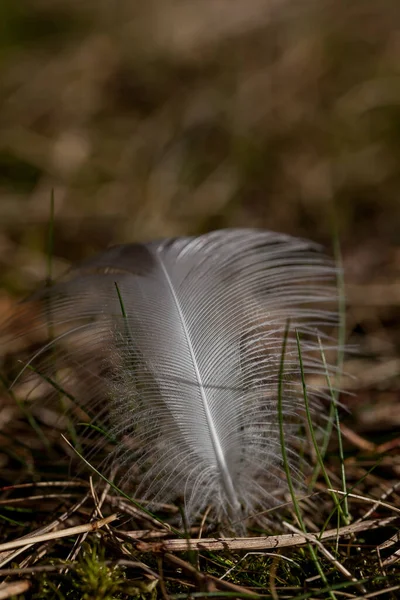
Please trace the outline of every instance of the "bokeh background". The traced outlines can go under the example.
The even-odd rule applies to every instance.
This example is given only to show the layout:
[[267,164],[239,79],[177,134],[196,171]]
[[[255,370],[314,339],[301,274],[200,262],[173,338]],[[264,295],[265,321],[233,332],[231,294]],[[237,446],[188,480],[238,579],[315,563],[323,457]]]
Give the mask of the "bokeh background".
[[0,0],[0,310],[3,316],[13,311],[16,299],[34,289],[46,278],[50,198],[54,191],[55,211],[53,269],[55,277],[75,261],[114,243],[202,232],[219,227],[258,226],[308,237],[331,247],[334,211],[338,222],[346,275],[348,340],[358,346],[358,355],[346,361],[347,372],[357,377],[346,384],[355,395],[349,400],[359,433],[373,432],[381,442],[399,431],[400,313],[400,12],[398,0],[146,0]]

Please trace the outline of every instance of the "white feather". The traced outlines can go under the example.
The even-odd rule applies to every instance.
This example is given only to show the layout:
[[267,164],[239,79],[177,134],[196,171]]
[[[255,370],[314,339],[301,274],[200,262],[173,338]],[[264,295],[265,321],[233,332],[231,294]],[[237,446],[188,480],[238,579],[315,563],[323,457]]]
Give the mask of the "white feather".
[[[129,488],[134,482],[136,497],[166,501],[183,495],[189,520],[210,503],[220,517],[222,512],[237,516],[276,502],[276,491],[285,487],[278,429],[277,396],[280,357],[286,323],[290,318],[291,326],[285,363],[284,412],[287,444],[296,474],[296,441],[304,410],[299,375],[299,363],[293,335],[296,329],[303,335],[302,356],[306,375],[325,374],[318,348],[318,335],[330,346],[335,344],[324,333],[336,323],[335,265],[310,242],[256,229],[220,230],[202,236],[164,240],[143,245],[136,244],[114,247],[75,268],[66,280],[36,295],[32,301],[41,303],[45,323],[55,336],[48,346],[59,351],[57,361],[40,349],[34,360],[46,371],[68,365],[62,383],[89,411],[111,422],[111,432],[119,441],[116,455],[123,481]],[[315,403],[322,393],[309,387],[309,397]]]

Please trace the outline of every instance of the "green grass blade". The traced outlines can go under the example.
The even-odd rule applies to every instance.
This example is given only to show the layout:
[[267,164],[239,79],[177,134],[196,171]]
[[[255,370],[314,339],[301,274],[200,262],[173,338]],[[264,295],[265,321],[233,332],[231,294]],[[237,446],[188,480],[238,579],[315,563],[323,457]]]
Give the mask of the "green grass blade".
[[[345,288],[343,264],[340,246],[336,215],[332,213],[333,231],[333,247],[335,262],[337,266],[336,286],[338,291],[338,313],[339,317],[338,332],[338,348],[336,364],[337,364],[337,374],[335,383],[334,392],[331,396],[332,400],[329,413],[328,423],[324,433],[321,450],[321,454],[324,459],[333,430],[333,428],[336,418],[335,411],[335,407],[338,401],[340,385],[340,378],[343,371],[345,347],[346,335],[346,305]],[[313,489],[320,472],[320,466],[317,462],[310,484],[310,489]]]
[[[302,388],[306,414],[309,429],[314,449],[317,457],[317,461],[319,465],[327,486],[329,488],[333,488],[329,476],[325,467],[324,460],[315,434],[315,430],[311,415],[310,405],[309,403],[305,378],[304,368],[301,347],[299,332],[296,329],[296,339],[301,377]],[[343,511],[340,501],[336,495],[332,491],[331,496],[336,508],[345,525],[349,523]]]
[[[286,324],[281,354],[279,370],[278,393],[278,413],[279,431],[282,457],[284,469],[295,513],[300,527],[303,532],[307,533],[293,484],[289,462],[285,442],[284,421],[283,412],[283,391],[284,369],[285,357],[290,325],[289,319]],[[328,587],[328,582],[316,552],[311,544],[306,545],[319,574],[326,587]],[[332,591],[328,591],[332,600],[336,600],[336,597]]]
[[[332,400],[334,411],[337,432],[338,440],[340,463],[340,467],[342,487],[342,491],[346,494],[347,486],[344,459],[344,454],[342,438],[340,428],[340,420],[335,393],[335,390],[333,390],[330,378],[325,355],[320,338],[319,341],[320,350],[325,370],[326,378],[328,387]],[[350,518],[347,497],[345,494],[343,504],[343,516],[346,524],[350,524]]]

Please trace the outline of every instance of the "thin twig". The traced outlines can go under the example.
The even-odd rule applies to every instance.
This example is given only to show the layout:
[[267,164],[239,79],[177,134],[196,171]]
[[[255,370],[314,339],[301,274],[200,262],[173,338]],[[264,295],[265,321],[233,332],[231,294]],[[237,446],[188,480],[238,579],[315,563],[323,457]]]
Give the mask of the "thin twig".
[[[222,551],[229,550],[233,551],[240,550],[256,550],[271,549],[302,545],[309,542],[305,535],[287,534],[288,535],[268,536],[245,538],[218,538],[220,539],[207,538],[200,540],[196,538],[188,539],[174,539],[157,542],[151,542],[137,541],[134,547],[143,552],[160,552],[165,551],[170,552],[185,551],[189,548],[193,550]],[[316,534],[310,534],[313,541],[316,540],[335,539],[337,535],[344,536],[357,532],[374,529],[386,526],[396,520],[396,517],[389,517],[384,519],[378,519],[366,521],[356,524],[351,524],[338,529],[336,528]],[[124,536],[131,537],[125,532]],[[136,539],[133,535],[131,539]]]

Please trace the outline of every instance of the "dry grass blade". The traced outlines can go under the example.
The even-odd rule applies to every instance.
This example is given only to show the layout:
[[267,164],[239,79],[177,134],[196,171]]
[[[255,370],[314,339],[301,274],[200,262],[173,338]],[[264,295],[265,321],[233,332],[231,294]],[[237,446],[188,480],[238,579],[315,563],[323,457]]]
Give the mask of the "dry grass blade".
[[[392,594],[397,591],[400,590],[400,585],[396,585],[389,588],[384,589],[369,593],[362,596],[353,597],[352,600],[364,600],[369,599],[376,598],[384,594]],[[392,596],[393,598],[396,596]]]
[[[91,514],[91,520],[97,515],[100,519],[104,519],[104,516],[101,511],[101,507],[103,503],[108,490],[108,485],[103,489],[102,496],[100,503],[93,485],[93,480],[91,476],[89,480],[91,494],[95,505],[94,509]],[[71,561],[75,560],[82,547],[83,544],[87,536],[90,532],[86,530],[75,542],[74,547],[71,551],[67,559]]]
[[359,520],[363,520],[366,519],[371,516],[371,515],[376,509],[380,504],[383,501],[387,498],[393,493],[400,487],[400,482],[398,482],[392,486],[388,489],[382,494],[380,499],[376,500],[373,505]]
[[31,586],[31,582],[24,580],[23,581],[13,582],[8,584],[4,587],[0,587],[0,600],[5,600],[20,594],[27,592]]
[[34,544],[42,542],[80,534],[97,530],[118,518],[118,514],[113,514],[100,520],[66,529],[37,536],[27,537],[0,545],[0,552],[16,548],[30,544]]
[[341,490],[328,489],[328,491],[334,492],[343,495],[347,495],[348,497],[374,504],[375,507],[380,506],[387,508],[395,512],[400,513],[400,509],[392,504],[366,497],[361,495],[339,491]]
[[48,494],[28,496],[17,498],[10,499],[0,500],[0,506],[5,505],[17,504],[22,503],[29,501],[34,502],[39,500],[50,499],[70,499],[80,497],[80,494]]
[[[36,530],[36,535],[40,535],[48,532],[55,528],[60,526],[61,523],[65,521],[87,501],[88,495],[84,495],[81,499],[55,520],[48,524]],[[4,552],[0,554],[0,568],[4,566],[12,560],[13,560],[20,554],[30,547],[30,544],[28,544],[14,551]],[[33,537],[32,534],[21,537],[20,540],[27,539]]]
[[65,488],[67,487],[82,488],[86,488],[90,485],[84,481],[78,481],[74,480],[70,481],[66,480],[62,481],[45,481],[31,482],[19,484],[15,484],[1,487],[0,490],[1,493],[8,491],[9,492],[22,489],[33,488],[38,488],[42,487],[46,488],[57,487]]
[[[395,544],[399,544],[400,540],[400,531],[397,531],[396,533],[384,542],[377,547],[377,551],[380,557],[380,551],[387,548],[391,547]],[[382,561],[382,566],[386,567],[394,564],[400,560],[400,549],[397,549],[393,554]]]

